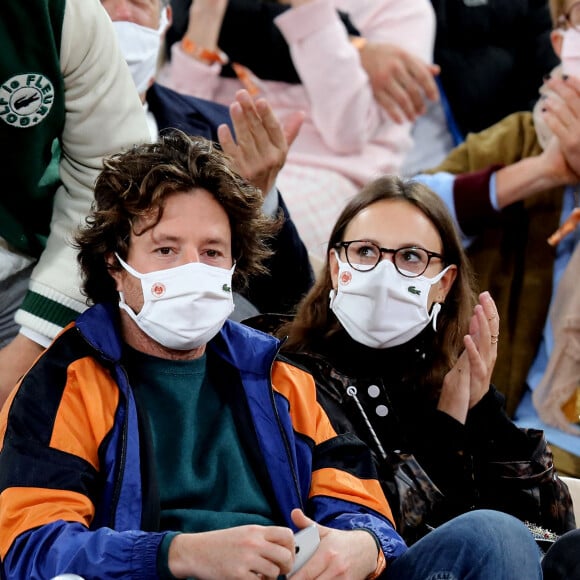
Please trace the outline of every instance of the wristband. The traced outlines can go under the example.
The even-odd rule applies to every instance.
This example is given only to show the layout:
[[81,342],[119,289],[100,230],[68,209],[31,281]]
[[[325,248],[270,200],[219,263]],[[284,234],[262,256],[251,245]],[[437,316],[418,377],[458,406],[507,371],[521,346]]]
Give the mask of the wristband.
[[367,39],[361,36],[350,36],[350,41],[353,46],[360,52],[367,44]]
[[189,55],[194,57],[207,63],[212,64],[217,62],[223,65],[227,64],[229,60],[226,54],[222,51],[218,49],[212,50],[201,47],[195,42],[188,38],[183,38],[181,42],[181,47],[183,51]]

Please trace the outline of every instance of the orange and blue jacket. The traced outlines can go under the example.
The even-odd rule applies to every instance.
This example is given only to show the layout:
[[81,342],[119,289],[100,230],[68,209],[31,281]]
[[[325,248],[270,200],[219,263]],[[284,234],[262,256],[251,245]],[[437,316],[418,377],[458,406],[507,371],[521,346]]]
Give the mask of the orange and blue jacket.
[[[116,321],[117,308],[99,304],[87,310],[60,334],[24,377],[0,414],[0,553],[6,578],[45,580],[61,573],[75,573],[87,578],[157,578],[157,551],[166,531],[157,530],[158,502],[146,472],[152,456],[139,420],[139,412],[122,360],[123,346]],[[208,369],[214,368],[231,384],[232,404],[249,440],[260,461],[265,487],[281,524],[296,529],[290,519],[291,510],[298,507],[319,523],[338,529],[366,529],[374,534],[389,562],[407,549],[393,525],[391,512],[378,481],[368,449],[354,435],[337,435],[316,399],[315,383],[309,374],[276,358],[280,342],[268,335],[228,320],[208,346]]]

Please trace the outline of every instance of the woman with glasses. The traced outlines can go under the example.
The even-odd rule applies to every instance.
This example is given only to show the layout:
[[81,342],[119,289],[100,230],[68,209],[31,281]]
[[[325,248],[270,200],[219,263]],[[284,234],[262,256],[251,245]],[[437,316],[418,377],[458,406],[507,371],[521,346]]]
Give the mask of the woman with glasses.
[[[475,508],[492,508],[518,516],[559,534],[574,527],[570,496],[564,484],[555,476],[542,432],[528,433],[514,426],[502,409],[503,398],[489,382],[498,349],[498,314],[491,296],[486,291],[476,299],[472,290],[472,273],[447,208],[437,195],[420,183],[386,176],[369,183],[343,210],[331,234],[325,266],[314,287],[301,303],[294,319],[282,326],[276,334],[289,337],[283,347],[286,356],[311,371],[317,383],[319,401],[330,416],[337,431],[363,440],[373,451],[400,532],[410,545],[433,527]],[[497,577],[528,577],[524,573]]]

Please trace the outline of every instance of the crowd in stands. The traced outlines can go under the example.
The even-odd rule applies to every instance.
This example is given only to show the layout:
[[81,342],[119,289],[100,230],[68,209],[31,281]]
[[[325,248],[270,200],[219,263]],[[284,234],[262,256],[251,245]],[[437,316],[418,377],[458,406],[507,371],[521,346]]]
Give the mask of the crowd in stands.
[[[0,10],[4,50],[0,62],[0,130],[4,184],[0,204],[0,577],[46,579],[72,573],[84,578],[295,578],[327,577],[413,579],[450,572],[457,578],[580,578],[580,539],[569,490],[561,475],[580,478],[580,289],[576,281],[580,252],[580,6],[577,0],[430,0],[32,0],[32,7],[8,0]],[[296,550],[297,531],[315,528],[312,556],[303,563]]]

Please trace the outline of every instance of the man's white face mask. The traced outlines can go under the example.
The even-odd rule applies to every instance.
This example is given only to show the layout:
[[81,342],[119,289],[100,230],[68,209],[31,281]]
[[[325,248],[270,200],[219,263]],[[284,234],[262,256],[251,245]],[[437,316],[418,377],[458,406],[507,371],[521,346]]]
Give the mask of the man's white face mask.
[[135,84],[140,95],[146,92],[156,75],[163,35],[168,24],[167,8],[163,7],[160,17],[160,24],[157,30],[126,21],[114,21],[113,23],[123,56],[128,65]]
[[429,313],[428,308],[428,296],[431,286],[439,281],[448,270],[449,266],[431,279],[423,275],[411,278],[401,275],[389,259],[382,260],[373,270],[362,272],[354,269],[346,262],[342,262],[335,253],[339,265],[338,280],[338,289],[330,291],[330,307],[350,337],[356,341],[371,348],[383,349],[403,344],[416,336],[431,322],[436,331],[436,320],[442,304],[434,303]]
[[131,267],[115,254],[122,267],[129,273],[141,281],[144,304],[137,315],[126,302],[121,292],[119,305],[146,335],[167,348],[178,350],[192,350],[208,343],[219,331],[234,308],[231,285],[235,264],[230,270],[196,262],[188,263],[177,267],[141,274]]

